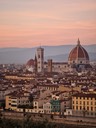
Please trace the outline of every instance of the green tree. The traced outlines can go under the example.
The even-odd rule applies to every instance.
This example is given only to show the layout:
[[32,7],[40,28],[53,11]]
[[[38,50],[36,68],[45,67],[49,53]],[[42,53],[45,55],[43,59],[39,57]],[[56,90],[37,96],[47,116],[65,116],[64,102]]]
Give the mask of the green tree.
[[3,109],[4,111],[5,109],[5,102],[3,102],[2,101],[1,106]]

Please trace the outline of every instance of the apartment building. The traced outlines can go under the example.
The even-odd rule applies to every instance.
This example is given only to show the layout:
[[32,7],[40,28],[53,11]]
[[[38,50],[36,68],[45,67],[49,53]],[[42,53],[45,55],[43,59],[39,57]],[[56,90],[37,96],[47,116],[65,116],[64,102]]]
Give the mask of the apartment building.
[[51,107],[52,109],[51,104],[50,102],[46,102],[48,103],[44,103],[43,106],[44,113],[50,114],[51,112]]
[[72,109],[73,115],[87,117],[96,117],[96,94],[88,94],[78,93],[80,94],[76,94],[72,96]]
[[8,109],[13,110],[17,110],[18,107],[23,106],[29,106],[30,105],[29,96],[27,93],[21,92],[15,92],[11,93],[7,95],[6,96],[6,104],[5,108]]

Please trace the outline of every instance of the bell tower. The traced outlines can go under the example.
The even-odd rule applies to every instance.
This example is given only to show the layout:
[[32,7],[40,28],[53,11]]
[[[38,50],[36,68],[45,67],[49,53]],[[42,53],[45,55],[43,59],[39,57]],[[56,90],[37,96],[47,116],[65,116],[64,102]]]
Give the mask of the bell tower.
[[43,72],[44,72],[44,49],[40,47],[38,49],[37,47],[37,52],[36,56],[37,60],[37,71],[38,73]]

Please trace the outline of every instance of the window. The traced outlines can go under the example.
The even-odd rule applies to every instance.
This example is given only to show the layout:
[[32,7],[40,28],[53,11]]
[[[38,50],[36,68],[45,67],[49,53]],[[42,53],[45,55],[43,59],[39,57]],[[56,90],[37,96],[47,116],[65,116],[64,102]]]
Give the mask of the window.
[[78,110],[78,106],[76,106],[76,110]]
[[57,107],[53,106],[54,109]]
[[85,105],[85,101],[83,101],[83,105]]
[[34,106],[34,108],[37,108],[37,106]]
[[40,55],[38,55],[38,58],[40,58]]
[[91,111],[93,111],[93,107],[91,107]]
[[16,101],[12,101],[12,103],[16,103]]
[[13,104],[10,106],[14,107],[18,106]]
[[41,55],[41,56],[43,60],[43,52]]
[[88,105],[87,110],[89,110],[89,106]]

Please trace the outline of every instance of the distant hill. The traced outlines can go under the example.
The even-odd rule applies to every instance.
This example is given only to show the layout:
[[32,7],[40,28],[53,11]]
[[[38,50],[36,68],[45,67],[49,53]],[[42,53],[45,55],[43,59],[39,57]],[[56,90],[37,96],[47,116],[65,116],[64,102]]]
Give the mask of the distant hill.
[[[25,64],[28,60],[32,58],[34,59],[34,58],[36,51],[37,47],[33,47],[35,48],[0,48],[0,64],[7,64],[5,63],[10,64],[10,63],[13,64],[11,63],[21,64]],[[51,58],[55,61],[60,61],[64,62],[68,60],[68,56],[70,52],[72,49],[73,47],[74,49],[75,45],[62,45],[58,46],[42,46],[44,49],[45,61],[47,61],[47,59],[51,59]],[[83,45],[83,46],[87,51],[89,54],[90,60],[95,60],[96,62],[96,46],[95,44],[93,45]]]
[[[49,58],[53,59],[54,62],[59,62],[57,61],[62,62],[67,62],[68,60],[68,58],[69,54],[58,54],[60,55],[49,56],[45,56],[45,59],[47,62],[48,58]],[[89,53],[89,57],[91,61],[96,61],[96,53]]]

